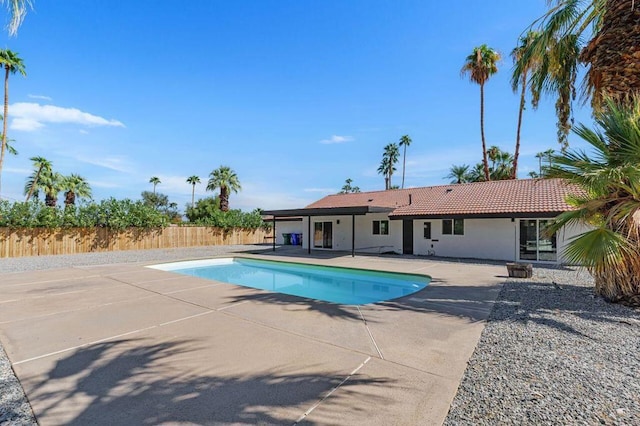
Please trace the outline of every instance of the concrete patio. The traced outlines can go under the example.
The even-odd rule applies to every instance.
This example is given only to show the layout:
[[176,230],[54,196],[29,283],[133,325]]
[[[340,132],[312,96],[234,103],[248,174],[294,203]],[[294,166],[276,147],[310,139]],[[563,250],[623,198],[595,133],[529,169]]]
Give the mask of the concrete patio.
[[442,424],[506,273],[505,266],[445,261],[421,258],[331,255],[278,252],[245,256],[432,275],[433,281],[426,289],[402,299],[359,307],[318,302],[144,268],[145,264],[117,264],[4,274],[0,283],[0,338],[41,425],[74,424],[147,424],[170,423],[214,424]]

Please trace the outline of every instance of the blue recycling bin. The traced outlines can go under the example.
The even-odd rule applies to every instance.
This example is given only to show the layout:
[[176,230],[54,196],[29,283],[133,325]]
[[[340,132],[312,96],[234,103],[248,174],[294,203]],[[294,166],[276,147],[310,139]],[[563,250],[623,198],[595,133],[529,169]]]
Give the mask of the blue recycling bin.
[[292,233],[291,236],[291,244],[294,245],[299,245],[298,240],[298,236],[300,235],[296,233]]

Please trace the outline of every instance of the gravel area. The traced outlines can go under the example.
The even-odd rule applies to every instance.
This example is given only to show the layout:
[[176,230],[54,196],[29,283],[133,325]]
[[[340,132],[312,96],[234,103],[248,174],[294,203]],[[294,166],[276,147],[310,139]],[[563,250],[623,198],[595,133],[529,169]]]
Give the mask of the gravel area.
[[593,294],[593,281],[586,271],[579,269],[556,269],[534,268],[534,278],[509,281],[504,285],[477,347],[471,359],[445,422],[446,425],[493,425],[497,424],[574,425],[640,425],[640,310],[607,303]]

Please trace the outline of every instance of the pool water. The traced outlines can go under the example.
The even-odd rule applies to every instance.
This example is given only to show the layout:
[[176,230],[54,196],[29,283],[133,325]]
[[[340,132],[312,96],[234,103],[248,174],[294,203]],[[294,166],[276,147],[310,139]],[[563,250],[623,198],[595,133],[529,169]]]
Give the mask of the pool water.
[[426,287],[430,281],[430,277],[423,275],[381,272],[361,269],[353,269],[251,259],[239,258],[228,258],[155,265],[152,268],[264,290],[342,304],[353,304],[358,305],[378,302],[393,299],[411,294]]

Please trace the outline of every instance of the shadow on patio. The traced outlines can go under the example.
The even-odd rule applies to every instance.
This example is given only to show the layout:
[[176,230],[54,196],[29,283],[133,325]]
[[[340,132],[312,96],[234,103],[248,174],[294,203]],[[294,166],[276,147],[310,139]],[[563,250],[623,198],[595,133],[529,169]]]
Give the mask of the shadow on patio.
[[[30,398],[39,419],[48,423],[60,421],[58,415],[67,415],[68,411],[74,412],[73,417],[65,419],[65,424],[76,425],[151,424],[168,423],[209,424],[213,423],[254,424],[291,424],[326,393],[346,378],[332,373],[291,374],[275,369],[245,376],[199,374],[180,367],[185,359],[192,363],[198,359],[196,341],[181,341],[173,343],[146,344],[141,340],[132,339],[103,343],[80,349],[58,362],[45,379],[31,387]],[[355,375],[342,385],[351,395],[361,393],[360,397],[388,405],[390,401],[358,389],[357,385],[392,385],[392,380],[367,378]],[[224,366],[214,358],[202,359],[203,369],[224,371]],[[331,396],[333,403],[341,404],[340,392]]]

